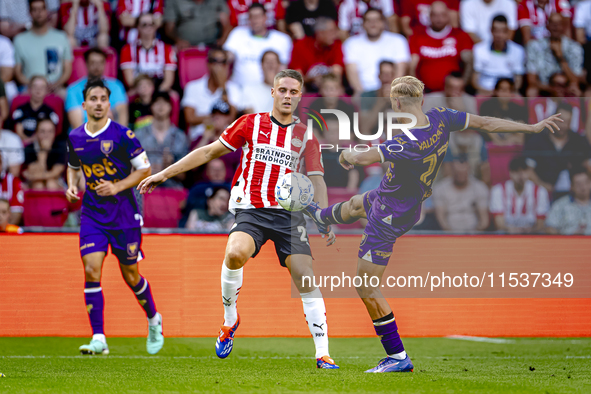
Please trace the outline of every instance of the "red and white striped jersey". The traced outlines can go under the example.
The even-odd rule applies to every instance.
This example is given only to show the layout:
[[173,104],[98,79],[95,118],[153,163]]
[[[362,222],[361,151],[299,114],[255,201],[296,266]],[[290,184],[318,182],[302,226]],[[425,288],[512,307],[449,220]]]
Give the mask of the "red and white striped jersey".
[[177,59],[175,50],[169,45],[156,38],[149,49],[145,49],[142,45],[140,39],[131,44],[126,44],[122,50],[121,55],[121,69],[134,69],[134,75],[145,74],[151,77],[162,79],[164,76],[164,70],[170,70],[175,71],[177,68]]
[[547,20],[551,13],[556,12],[567,18],[572,17],[572,11],[568,0],[549,0],[544,8],[539,7],[536,0],[526,0],[519,3],[518,10],[518,22],[520,27],[525,26],[530,26],[531,30],[532,39],[540,39],[550,35],[546,27]]
[[[163,4],[164,0],[118,0],[117,11],[117,17],[118,17],[125,12],[130,14],[132,17],[136,18],[145,13],[151,13],[157,17],[161,17],[163,14]],[[128,28],[122,27],[120,31],[120,39],[125,42],[132,43],[138,39],[137,28]]]
[[267,21],[266,25],[270,28],[276,28],[277,21],[285,18],[285,9],[282,4],[282,1],[278,0],[228,0],[227,4],[230,12],[230,22],[232,26],[248,26],[248,10],[253,3],[260,3],[264,5],[266,11]]
[[22,213],[24,210],[24,193],[22,189],[20,179],[16,178],[10,173],[7,173],[3,176],[0,172],[0,198],[8,201],[10,205],[11,212]]
[[498,184],[493,187],[491,191],[490,206],[490,212],[494,215],[503,215],[505,220],[506,225],[514,227],[531,227],[535,225],[537,219],[544,218],[549,210],[550,205],[548,193],[546,189],[537,185],[530,180],[526,181],[521,196],[516,192],[512,181],[508,180],[503,184]]
[[[94,4],[90,3],[86,6],[80,5],[76,18],[76,23],[74,36],[80,45],[95,46],[96,44],[96,39],[99,31],[98,22],[98,9]],[[66,25],[70,17],[72,6],[72,2],[66,2],[61,4],[59,11],[59,17],[62,28]],[[111,8],[108,2],[103,1],[102,6],[105,11],[108,21],[110,21]]]
[[293,171],[300,173],[305,166],[306,175],[324,175],[324,171],[319,144],[313,133],[306,133],[307,129],[296,117],[294,123],[287,125],[282,125],[268,113],[245,114],[226,129],[219,138],[220,142],[233,152],[242,146],[242,154],[240,164],[234,176],[230,202],[230,211],[234,213],[237,208],[244,209],[274,207],[280,208],[275,198],[275,188],[278,181],[282,176]]

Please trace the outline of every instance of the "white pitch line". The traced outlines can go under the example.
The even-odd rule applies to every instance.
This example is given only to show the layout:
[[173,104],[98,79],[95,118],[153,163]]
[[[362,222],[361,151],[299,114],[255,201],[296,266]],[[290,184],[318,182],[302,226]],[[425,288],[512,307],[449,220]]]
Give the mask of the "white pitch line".
[[453,335],[449,336],[447,336],[444,338],[462,340],[478,342],[493,343],[502,344],[513,343],[517,342],[515,340],[498,338],[481,337],[475,336]]
[[[4,356],[0,356],[0,359],[78,359],[97,360],[120,359],[128,359],[165,360],[169,359],[208,360],[217,360],[218,358],[214,356],[162,356],[106,355],[107,356],[98,355],[92,356],[88,355],[84,356],[80,355],[74,356],[51,356],[41,355],[37,356],[29,355],[8,355]],[[459,361],[466,359],[497,359],[501,360],[510,359],[545,359],[549,358],[564,359],[590,359],[591,355],[581,356],[547,355],[540,356],[525,356],[427,356],[413,357],[413,360],[428,359],[445,359]],[[234,356],[240,360],[314,360],[314,357],[293,356],[282,357],[278,356],[255,356],[251,357],[243,356]],[[347,356],[345,357],[338,357],[338,360],[344,359],[365,360],[377,360],[381,356]]]

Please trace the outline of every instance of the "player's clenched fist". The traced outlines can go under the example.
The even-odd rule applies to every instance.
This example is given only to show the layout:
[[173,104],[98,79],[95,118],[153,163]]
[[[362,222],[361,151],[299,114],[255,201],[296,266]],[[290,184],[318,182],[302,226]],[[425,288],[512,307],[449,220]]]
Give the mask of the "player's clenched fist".
[[66,192],[66,197],[68,201],[68,202],[73,203],[79,200],[80,198],[78,195],[78,190],[77,186],[72,185],[70,186],[69,186]]
[[156,174],[148,177],[141,181],[137,187],[141,194],[151,193],[156,187],[163,183],[168,179],[161,173]]

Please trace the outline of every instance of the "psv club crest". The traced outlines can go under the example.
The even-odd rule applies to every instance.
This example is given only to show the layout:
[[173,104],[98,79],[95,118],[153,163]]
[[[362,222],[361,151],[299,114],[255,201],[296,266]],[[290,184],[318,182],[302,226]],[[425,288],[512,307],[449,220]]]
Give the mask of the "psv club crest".
[[102,152],[106,155],[110,154],[113,151],[114,145],[112,140],[102,140],[101,143],[100,147],[101,151]]

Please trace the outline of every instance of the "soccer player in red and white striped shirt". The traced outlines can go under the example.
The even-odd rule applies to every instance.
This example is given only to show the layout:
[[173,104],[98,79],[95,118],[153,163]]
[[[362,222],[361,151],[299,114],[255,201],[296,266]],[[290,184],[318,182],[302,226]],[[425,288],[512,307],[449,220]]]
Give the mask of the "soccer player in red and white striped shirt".
[[[311,253],[302,212],[289,212],[281,208],[275,199],[274,192],[278,180],[285,174],[294,171],[301,171],[304,166],[315,190],[315,199],[320,205],[327,206],[327,191],[323,176],[324,172],[318,141],[293,115],[302,93],[303,78],[299,72],[292,70],[283,70],[276,75],[271,93],[274,99],[273,110],[269,113],[263,113],[244,115],[226,129],[219,140],[189,153],[186,157],[162,171],[142,181],[138,187],[142,194],[149,192],[168,179],[199,166],[242,147],[241,163],[234,177],[229,209],[236,215],[236,223],[230,232],[222,272],[222,296],[225,312],[225,320],[216,344],[216,352],[219,358],[227,358],[233,347],[233,338],[240,321],[236,307],[236,301],[243,282],[243,267],[250,257],[255,257],[268,239],[273,241],[281,264],[289,270],[302,298],[305,316],[316,347],[317,367],[325,369],[339,368],[329,356],[325,306],[320,289],[303,285],[301,277],[313,275]],[[334,243],[334,235],[329,228],[323,228],[324,233],[328,234],[327,245]]]

